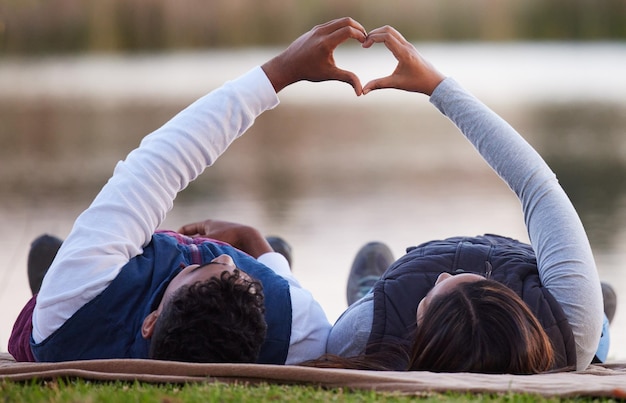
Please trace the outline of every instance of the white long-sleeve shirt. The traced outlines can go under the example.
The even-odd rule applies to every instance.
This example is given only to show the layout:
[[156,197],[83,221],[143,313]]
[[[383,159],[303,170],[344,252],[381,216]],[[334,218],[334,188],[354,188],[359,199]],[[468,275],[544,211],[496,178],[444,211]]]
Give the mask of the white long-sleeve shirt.
[[[83,306],[102,292],[133,257],[140,255],[172,206],[175,196],[210,165],[239,137],[251,126],[258,115],[277,106],[279,101],[273,87],[261,68],[257,67],[241,77],[226,84],[193,103],[156,131],[145,137],[140,146],[129,154],[125,160],[118,163],[112,176],[88,209],[79,216],[44,279],[33,315],[33,338],[36,343],[42,342]],[[285,259],[277,253],[268,253],[257,259],[288,281],[292,302],[292,328],[287,365],[318,357],[325,352],[327,337],[331,326],[318,302],[298,282],[291,272]]]

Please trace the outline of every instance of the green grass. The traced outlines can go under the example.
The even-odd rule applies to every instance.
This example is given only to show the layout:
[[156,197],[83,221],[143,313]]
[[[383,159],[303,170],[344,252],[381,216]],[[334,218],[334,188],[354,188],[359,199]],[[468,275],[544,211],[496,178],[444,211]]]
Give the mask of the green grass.
[[419,400],[425,402],[517,402],[524,403],[529,402],[596,401],[613,401],[605,399],[545,399],[534,395],[512,394],[497,395],[477,394],[431,394],[419,397],[402,395],[395,393],[378,393],[370,391],[352,391],[345,389],[325,389],[309,386],[293,386],[260,384],[256,385],[240,384],[204,383],[181,385],[156,385],[144,383],[105,382],[73,381],[58,380],[50,382],[35,382],[19,383],[0,381],[0,402],[162,402],[172,403],[179,402],[239,402],[243,401],[266,402],[404,402]]

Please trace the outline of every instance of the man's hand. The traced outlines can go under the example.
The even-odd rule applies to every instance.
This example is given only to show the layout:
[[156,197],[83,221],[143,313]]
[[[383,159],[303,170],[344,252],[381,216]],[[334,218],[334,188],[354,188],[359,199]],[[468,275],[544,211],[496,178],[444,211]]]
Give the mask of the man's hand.
[[185,225],[178,230],[179,233],[193,237],[204,237],[218,240],[229,244],[234,247],[243,251],[255,258],[257,258],[265,253],[273,252],[273,249],[259,231],[252,227],[240,224],[229,222],[209,219],[203,221]]
[[374,43],[384,43],[398,61],[395,71],[390,76],[372,80],[363,87],[363,94],[366,94],[373,90],[385,88],[393,88],[422,93],[430,96],[434,90],[445,77],[428,62],[423,57],[400,33],[390,26],[384,26],[370,32],[367,37],[362,46],[369,49]]
[[350,18],[346,17],[317,26],[297,39],[283,52],[266,63],[262,67],[277,93],[290,84],[303,80],[316,82],[331,80],[336,80],[348,83],[354,88],[357,96],[362,94],[362,86],[358,77],[352,72],[340,69],[336,66],[334,58],[334,50],[341,44],[351,38],[363,43],[366,39],[366,31],[359,23]]

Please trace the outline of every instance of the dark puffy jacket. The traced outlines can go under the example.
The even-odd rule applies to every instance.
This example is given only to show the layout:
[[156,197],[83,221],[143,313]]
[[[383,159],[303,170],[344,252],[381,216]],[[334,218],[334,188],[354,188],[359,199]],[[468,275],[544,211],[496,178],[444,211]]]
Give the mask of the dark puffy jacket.
[[484,275],[491,270],[490,278],[506,285],[519,295],[527,304],[538,319],[552,342],[555,352],[555,368],[575,366],[576,360],[574,337],[570,326],[559,303],[540,282],[535,255],[531,246],[512,239],[494,235],[486,235],[475,237],[458,237],[426,243],[407,249],[407,254],[391,265],[374,287],[374,311],[372,331],[366,349],[366,353],[373,353],[385,348],[385,345],[407,345],[411,332],[415,331],[417,306],[421,300],[434,285],[439,274],[443,272],[454,273],[469,272]]

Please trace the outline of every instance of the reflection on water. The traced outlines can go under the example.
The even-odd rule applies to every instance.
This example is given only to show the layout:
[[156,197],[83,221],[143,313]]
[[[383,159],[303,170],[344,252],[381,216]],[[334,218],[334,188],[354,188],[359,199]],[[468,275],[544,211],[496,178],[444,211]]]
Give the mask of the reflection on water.
[[[219,161],[179,196],[163,227],[173,228],[190,221],[212,217],[250,223],[270,234],[283,235],[294,247],[294,270],[302,283],[318,297],[332,321],[345,309],[344,286],[352,258],[362,244],[376,238],[387,242],[398,257],[405,247],[434,238],[495,232],[527,240],[517,200],[443,117],[423,98],[412,94],[390,101],[384,97],[319,103],[319,92],[310,97],[286,93],[280,107],[261,116],[248,134],[237,141]],[[11,324],[28,296],[25,268],[28,243],[42,231],[67,236],[74,218],[84,209],[111,173],[114,163],[125,156],[145,134],[155,129],[186,104],[177,97],[149,100],[109,102],[65,99],[57,96],[15,99],[0,98],[0,245],[0,255],[6,264],[0,270],[0,348],[5,349]],[[625,103],[571,102],[524,99],[491,104],[546,156],[580,213],[591,238],[602,278],[615,285],[620,295],[626,295],[626,281],[621,264],[626,256],[626,208],[623,182],[626,159],[626,107]],[[619,307],[614,325],[612,357],[626,359],[626,348],[620,343],[626,332],[626,310]],[[349,89],[320,85],[341,99]],[[500,59],[486,53],[485,64]]]

